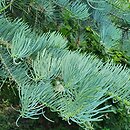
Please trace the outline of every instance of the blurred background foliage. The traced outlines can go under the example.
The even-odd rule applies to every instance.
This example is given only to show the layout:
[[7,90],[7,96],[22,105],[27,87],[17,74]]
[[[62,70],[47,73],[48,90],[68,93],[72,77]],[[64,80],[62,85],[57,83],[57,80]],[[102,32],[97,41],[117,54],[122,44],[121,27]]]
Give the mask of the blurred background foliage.
[[[56,30],[62,33],[68,40],[68,49],[73,50],[79,50],[83,53],[91,53],[95,55],[104,61],[112,60],[116,63],[119,63],[125,66],[130,67],[130,2],[126,0],[101,0],[97,1],[87,0],[81,0],[88,5],[90,15],[87,19],[82,21],[69,16],[68,10],[64,11],[62,10],[63,6],[59,7],[54,4],[52,5],[50,0],[50,4],[46,4],[46,0],[3,0],[3,4],[0,7],[0,13],[1,13],[13,20],[20,18],[25,22],[34,30],[38,33],[51,31],[51,32]],[[15,83],[10,79],[8,77],[5,71],[1,71],[3,66],[0,62],[0,98],[0,130],[21,130],[25,129],[28,130],[32,129],[37,130],[71,130],[73,129],[78,130],[82,130],[77,125],[73,123],[70,125],[60,119],[57,114],[53,113],[48,110],[50,118],[55,120],[54,124],[49,122],[41,117],[39,120],[30,120],[22,119],[19,123],[20,127],[18,128],[14,125],[17,118],[18,114],[10,105],[14,106],[17,110],[19,99],[18,94]],[[116,99],[110,100],[105,103],[108,104],[112,104],[111,110],[114,110],[114,113],[109,113],[104,115],[104,121],[92,123],[95,130],[130,130],[130,104],[127,100],[122,102],[118,97]],[[5,77],[2,76],[5,75]]]

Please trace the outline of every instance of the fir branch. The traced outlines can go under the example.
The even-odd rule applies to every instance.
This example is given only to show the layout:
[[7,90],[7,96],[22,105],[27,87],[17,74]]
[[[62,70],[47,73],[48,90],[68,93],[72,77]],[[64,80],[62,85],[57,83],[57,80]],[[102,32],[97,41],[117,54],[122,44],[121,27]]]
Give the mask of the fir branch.
[[73,2],[69,0],[57,0],[53,2],[58,5],[64,9],[67,10],[71,17],[73,18],[73,17],[80,20],[86,20],[88,17],[89,16],[88,9],[87,5],[84,3],[82,3],[77,0],[74,2]]

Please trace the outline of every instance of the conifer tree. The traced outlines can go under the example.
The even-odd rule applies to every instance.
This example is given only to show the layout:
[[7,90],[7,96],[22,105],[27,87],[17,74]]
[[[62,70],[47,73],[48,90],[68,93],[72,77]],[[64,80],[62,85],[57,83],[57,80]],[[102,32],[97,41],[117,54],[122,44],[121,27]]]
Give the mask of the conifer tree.
[[[126,26],[130,24],[130,15],[128,3],[116,0],[95,0],[97,1],[89,0],[76,1],[70,0],[31,0],[23,1],[19,0],[15,1],[1,0],[0,5],[0,65],[1,65],[0,72],[1,79],[11,78],[16,83],[19,94],[21,108],[19,111],[20,115],[16,123],[18,122],[19,118],[26,118],[37,119],[42,114],[46,119],[44,109],[46,107],[50,108],[53,112],[57,112],[63,119],[69,123],[72,121],[85,129],[89,129],[89,124],[94,121],[100,121],[103,113],[112,112],[109,105],[100,108],[100,106],[108,100],[117,96],[121,98],[121,100],[130,100],[130,91],[129,68],[125,67],[120,64],[116,65],[113,61],[106,61],[105,63],[92,54],[83,54],[78,51],[72,51],[68,49],[68,46],[70,41],[70,37],[64,34],[63,28],[67,22],[72,24],[74,22],[77,26],[77,31],[73,37],[76,41],[79,33],[79,40],[85,37],[83,35],[84,32],[78,33],[83,26],[87,26],[87,22],[90,21],[89,26],[99,35],[99,43],[105,47],[105,51],[108,51],[116,45],[121,45],[120,49],[125,47],[125,41],[121,42],[123,30]],[[123,3],[123,8],[121,7]]]

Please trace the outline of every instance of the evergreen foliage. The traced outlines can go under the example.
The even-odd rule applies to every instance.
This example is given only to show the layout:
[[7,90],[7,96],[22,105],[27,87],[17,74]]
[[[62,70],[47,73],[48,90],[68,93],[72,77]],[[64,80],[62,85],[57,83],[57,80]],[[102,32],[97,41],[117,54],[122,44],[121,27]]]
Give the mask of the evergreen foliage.
[[[56,112],[66,121],[69,123],[72,121],[76,123],[84,129],[91,129],[90,124],[94,121],[101,121],[104,113],[111,112],[114,111],[110,109],[111,105],[101,106],[112,98],[119,97],[123,101],[125,100],[130,101],[130,82],[129,75],[130,73],[129,68],[120,64],[116,64],[111,60],[103,61],[93,54],[82,54],[79,48],[82,43],[86,42],[84,31],[85,29],[94,35],[93,37],[97,40],[96,43],[104,47],[104,51],[107,53],[116,48],[125,53],[128,57],[128,63],[129,61],[129,55],[128,51],[129,47],[129,39],[124,32],[126,29],[129,36],[130,14],[129,10],[130,8],[129,3],[116,0],[101,0],[97,1],[89,0],[76,1],[70,0],[43,0],[45,1],[37,0],[17,1],[13,0],[9,1],[3,0],[0,3],[0,65],[0,76],[2,80],[10,78],[16,83],[19,94],[20,104],[21,109],[19,110],[20,114],[16,124],[20,118],[20,117],[25,118],[38,119],[39,115],[42,115],[51,122],[44,114],[44,108],[49,107],[51,111]],[[77,44],[79,50],[74,51],[68,50],[68,47],[71,42]]]

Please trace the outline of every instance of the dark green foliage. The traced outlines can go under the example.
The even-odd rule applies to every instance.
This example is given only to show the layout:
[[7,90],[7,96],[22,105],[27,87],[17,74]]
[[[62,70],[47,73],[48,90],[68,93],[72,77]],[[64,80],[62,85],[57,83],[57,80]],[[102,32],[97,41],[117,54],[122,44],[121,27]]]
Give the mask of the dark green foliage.
[[8,81],[8,79],[7,79],[5,84],[5,81],[1,87],[0,99],[0,103],[2,103],[4,101],[8,101],[10,105],[11,104],[18,104],[19,102],[18,92],[16,87],[13,82],[14,81]]
[[126,101],[122,102],[120,100],[116,99],[114,102],[114,100],[110,100],[107,102],[105,103],[110,104],[112,104],[112,108],[110,109],[112,109],[116,112],[112,113],[107,113],[105,114],[103,119],[105,120],[102,122],[95,123],[93,124],[95,129],[96,130],[102,130],[100,129],[107,130],[105,129],[112,130],[129,130],[130,128],[130,115],[129,111],[130,103]]
[[[56,113],[52,113],[49,109],[46,109],[46,113],[49,117],[50,118],[56,122],[54,123],[52,123],[45,119],[41,116],[39,119],[39,120],[24,119],[20,119],[19,123],[19,127],[16,127],[16,120],[18,116],[18,113],[11,107],[10,106],[8,103],[4,102],[0,104],[0,130],[24,130],[22,129],[31,130],[29,129],[34,130],[48,130],[46,129],[51,130],[73,130],[71,129],[82,130],[74,123],[73,123],[70,125],[68,125],[68,123],[64,121],[59,117],[58,116]],[[19,109],[17,108],[19,107],[15,106],[16,109]]]
[[[18,116],[18,114],[14,109],[10,107],[10,103],[7,101],[3,101],[5,102],[1,102],[0,107],[0,130],[24,130],[22,129],[31,130],[29,129],[40,130],[48,129],[51,130],[73,130],[71,129],[81,130],[77,125],[73,123],[70,125],[60,119],[56,113],[53,113],[49,111],[49,108],[46,112],[46,113],[50,119],[55,120],[55,121],[56,122],[52,123],[42,117],[41,116],[39,120],[20,119],[19,123],[19,127],[16,127],[16,120]],[[112,113],[108,113],[104,114],[103,119],[105,121],[98,122],[94,122],[93,124],[93,128],[94,126],[95,130],[129,130],[130,118],[129,112],[128,109],[130,105],[128,102],[121,102],[116,100],[114,104],[112,99],[105,103],[107,104],[111,104],[112,102],[113,106],[111,109],[112,109],[116,112]],[[12,105],[17,109],[19,108],[15,105]],[[14,103],[14,99],[12,99],[11,103]],[[8,96],[7,98],[9,98]]]

